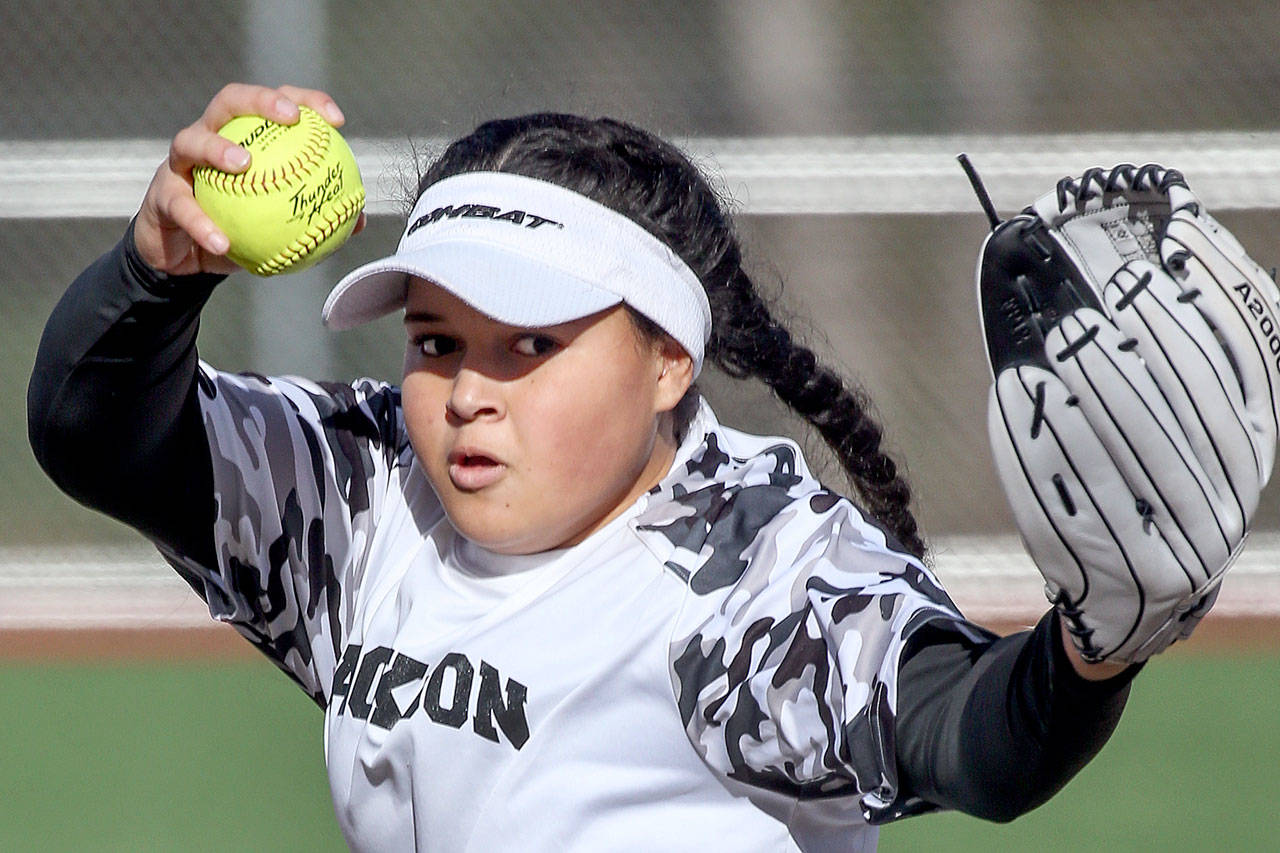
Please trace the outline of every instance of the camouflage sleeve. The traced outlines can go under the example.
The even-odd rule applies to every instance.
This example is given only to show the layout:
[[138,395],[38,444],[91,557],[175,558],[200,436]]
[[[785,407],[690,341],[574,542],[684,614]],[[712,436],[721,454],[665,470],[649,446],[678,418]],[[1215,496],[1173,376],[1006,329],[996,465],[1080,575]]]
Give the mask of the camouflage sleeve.
[[365,379],[352,385],[317,384],[306,380],[220,373],[201,362],[198,378],[200,404],[212,459],[216,512],[213,531],[216,565],[203,565],[161,544],[161,552],[206,601],[213,616],[234,626],[324,706],[343,639],[343,628],[362,576],[364,555],[391,477],[407,456],[397,388]]
[[674,635],[670,654],[673,682],[682,719],[694,747],[711,766],[733,780],[800,798],[860,797],[864,817],[877,822],[889,817],[899,791],[894,742],[898,668],[905,641],[922,625],[938,619],[972,632],[927,568],[887,546],[885,536],[845,500],[825,491],[791,499],[779,506],[780,490],[750,486],[739,491],[718,515],[700,545],[701,563],[688,579],[690,589]]

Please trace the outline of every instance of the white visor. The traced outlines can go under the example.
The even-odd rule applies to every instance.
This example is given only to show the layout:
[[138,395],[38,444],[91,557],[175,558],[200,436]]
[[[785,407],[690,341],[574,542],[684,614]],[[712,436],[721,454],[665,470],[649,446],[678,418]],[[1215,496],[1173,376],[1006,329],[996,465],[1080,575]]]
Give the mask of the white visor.
[[416,276],[438,285],[496,321],[516,326],[537,327],[567,322],[625,302],[672,336],[691,356],[697,375],[711,329],[711,314],[705,293],[693,271],[667,246],[630,219],[571,190],[540,180],[502,172],[471,172],[450,177],[429,187],[418,200],[394,255],[361,266],[343,278],[329,294],[321,314],[327,327],[346,330],[404,307],[409,277]]

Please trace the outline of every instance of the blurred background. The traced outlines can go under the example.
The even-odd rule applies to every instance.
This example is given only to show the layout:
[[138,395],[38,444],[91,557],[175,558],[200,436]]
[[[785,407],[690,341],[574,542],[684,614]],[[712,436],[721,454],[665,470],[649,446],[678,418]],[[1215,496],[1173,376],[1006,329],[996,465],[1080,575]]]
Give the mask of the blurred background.
[[[371,227],[314,270],[271,280],[238,273],[221,286],[203,317],[201,355],[219,367],[335,379],[398,378],[402,343],[395,319],[338,335],[321,328],[318,309],[331,284],[349,268],[391,250],[399,236],[407,189],[424,158],[486,118],[544,109],[616,116],[645,126],[682,144],[734,202],[752,272],[804,340],[870,393],[885,427],[885,441],[907,470],[939,573],[971,615],[1027,620],[1043,605],[1034,571],[1022,557],[989,456],[985,428],[986,376],[971,273],[987,224],[953,156],[968,150],[1005,215],[1018,210],[1064,175],[1127,159],[1180,167],[1216,214],[1268,268],[1280,260],[1280,51],[1280,4],[1265,2],[986,0],[879,3],[832,0],[706,0],[487,2],[240,0],[6,0],[0,8],[0,255],[0,483],[0,642],[23,648],[18,632],[73,628],[170,628],[204,623],[198,600],[123,526],[73,504],[42,476],[26,443],[25,390],[43,322],[71,278],[118,239],[173,135],[229,80],[326,88],[339,101],[370,192]],[[1280,509],[1274,490],[1265,497],[1253,543],[1223,595],[1222,612],[1269,619],[1280,596],[1274,556]],[[702,385],[725,422],[751,430],[790,433],[804,442],[833,487],[841,482],[816,443],[757,385],[709,375]],[[31,790],[0,769],[0,831],[22,822],[5,804],[5,788]],[[29,683],[32,670],[14,670],[15,683]]]
[[[9,328],[0,365],[8,452],[0,453],[0,477],[15,486],[0,493],[0,533],[6,543],[132,542],[131,531],[78,510],[43,480],[24,445],[24,389],[42,322],[69,279],[119,237],[172,133],[197,116],[225,81],[290,82],[329,90],[344,108],[369,186],[373,225],[318,271],[273,280],[235,275],[212,302],[200,341],[204,357],[220,367],[343,379],[364,375],[397,379],[401,355],[395,321],[367,331],[331,334],[318,323],[319,304],[341,272],[391,249],[399,236],[405,183],[441,143],[492,117],[546,109],[622,117],[682,142],[734,200],[754,273],[803,335],[847,375],[866,384],[916,488],[922,525],[931,536],[1006,531],[1009,523],[989,463],[983,418],[987,380],[972,290],[972,266],[987,225],[953,158],[966,143],[1002,211],[1012,212],[1100,155],[1142,161],[1172,149],[1197,163],[1175,162],[1206,197],[1241,183],[1254,195],[1280,165],[1258,154],[1275,144],[1280,5],[1263,3],[985,1],[875,3],[832,0],[685,2],[247,2],[112,2],[105,0],[8,1],[3,8],[0,133],[5,199],[0,305]],[[704,384],[724,419],[752,430],[785,429],[766,392],[709,378]],[[1265,265],[1280,256],[1271,212],[1216,207]],[[1021,182],[1000,183],[1016,158]]]

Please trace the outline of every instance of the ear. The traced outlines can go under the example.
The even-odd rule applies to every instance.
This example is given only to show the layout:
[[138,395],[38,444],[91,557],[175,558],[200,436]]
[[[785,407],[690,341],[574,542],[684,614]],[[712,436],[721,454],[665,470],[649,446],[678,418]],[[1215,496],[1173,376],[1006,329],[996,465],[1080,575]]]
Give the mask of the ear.
[[693,381],[693,365],[691,356],[673,339],[664,334],[657,348],[658,365],[657,388],[655,399],[655,408],[658,413],[672,411],[683,397]]

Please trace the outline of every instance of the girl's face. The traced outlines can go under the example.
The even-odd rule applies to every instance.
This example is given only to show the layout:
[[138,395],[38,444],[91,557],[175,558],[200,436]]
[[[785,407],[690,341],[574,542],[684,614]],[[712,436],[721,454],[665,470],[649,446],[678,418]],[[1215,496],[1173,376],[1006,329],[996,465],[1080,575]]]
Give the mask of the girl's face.
[[556,326],[533,328],[509,326],[489,318],[446,291],[420,279],[411,279],[404,317],[408,339],[403,387],[403,408],[411,444],[454,526],[471,541],[502,554],[532,553],[577,543],[612,519],[664,477],[676,452],[670,413],[692,381],[691,359],[678,344],[643,340],[623,306]]

